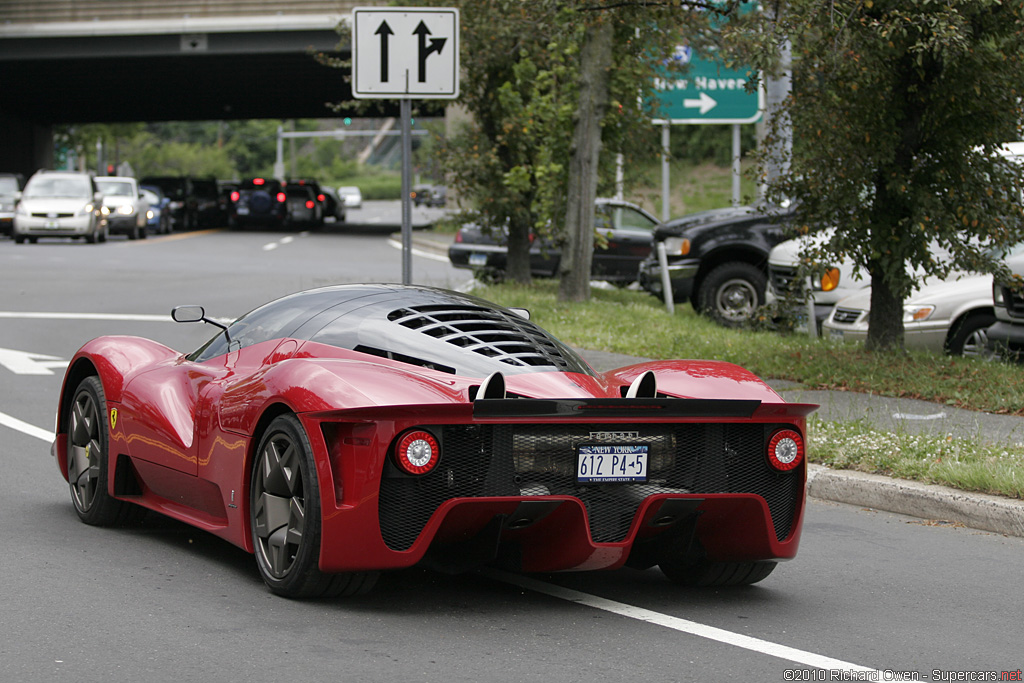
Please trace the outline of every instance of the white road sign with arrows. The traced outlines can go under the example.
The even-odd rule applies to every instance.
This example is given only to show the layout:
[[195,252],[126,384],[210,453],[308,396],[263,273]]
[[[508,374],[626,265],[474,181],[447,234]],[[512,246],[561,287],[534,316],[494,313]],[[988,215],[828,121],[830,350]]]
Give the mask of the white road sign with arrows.
[[354,8],[352,27],[352,91],[355,98],[378,98],[453,99],[459,96],[459,12],[454,8],[391,7]]

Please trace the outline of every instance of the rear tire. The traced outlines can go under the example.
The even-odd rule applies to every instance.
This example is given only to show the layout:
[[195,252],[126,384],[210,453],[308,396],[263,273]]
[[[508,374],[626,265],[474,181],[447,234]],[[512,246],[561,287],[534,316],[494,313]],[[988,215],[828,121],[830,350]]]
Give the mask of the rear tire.
[[759,582],[771,574],[776,566],[776,562],[759,561],[755,562],[701,562],[694,564],[677,564],[673,562],[663,562],[658,566],[671,581],[680,585],[695,587],[719,587],[749,585]]
[[321,572],[318,565],[321,543],[320,499],[315,463],[306,433],[297,417],[285,413],[271,422],[260,442],[253,465],[250,490],[250,517],[252,537],[259,573],[272,592],[288,598],[310,598],[358,595],[369,591],[377,581],[378,572],[331,574]]

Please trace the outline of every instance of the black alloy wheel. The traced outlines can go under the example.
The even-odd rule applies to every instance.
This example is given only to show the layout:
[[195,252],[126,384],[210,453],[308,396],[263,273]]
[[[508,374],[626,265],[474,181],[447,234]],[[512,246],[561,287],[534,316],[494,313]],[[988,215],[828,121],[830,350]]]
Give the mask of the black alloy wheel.
[[258,569],[266,585],[276,594],[292,598],[331,597],[364,593],[374,586],[378,573],[326,574],[318,567],[321,537],[320,498],[312,450],[301,422],[292,414],[284,414],[272,420],[260,442],[253,465],[250,492],[250,523]]
[[67,428],[68,478],[73,505],[80,519],[90,525],[104,526],[127,521],[131,517],[144,511],[134,505],[114,498],[108,492],[109,470],[109,443],[108,414],[103,387],[99,379],[93,375],[82,380],[76,389],[65,423]]

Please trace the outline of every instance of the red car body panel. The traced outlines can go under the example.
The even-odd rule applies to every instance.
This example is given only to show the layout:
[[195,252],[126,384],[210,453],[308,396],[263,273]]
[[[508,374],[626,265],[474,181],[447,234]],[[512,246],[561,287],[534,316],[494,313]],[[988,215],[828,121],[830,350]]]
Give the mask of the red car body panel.
[[[514,566],[524,572],[621,568],[635,546],[662,533],[663,520],[685,513],[695,518],[695,535],[711,561],[786,560],[796,556],[804,511],[805,464],[777,477],[792,482],[791,520],[780,538],[766,497],[748,492],[653,493],[641,500],[622,538],[611,542],[593,541],[586,504],[574,495],[478,495],[445,499],[430,513],[408,547],[398,548],[382,534],[382,482],[388,475],[390,445],[408,428],[553,424],[569,426],[665,424],[666,419],[657,409],[623,396],[623,389],[648,370],[656,375],[659,395],[694,400],[695,414],[674,417],[671,424],[783,425],[806,435],[806,415],[817,406],[788,403],[752,373],[729,363],[702,360],[649,362],[604,373],[530,372],[506,376],[507,391],[520,397],[583,402],[551,416],[478,413],[471,398],[482,378],[458,375],[298,338],[272,339],[199,362],[158,343],[135,337],[102,337],[85,344],[71,361],[63,388],[54,451],[62,474],[68,479],[66,420],[69,395],[83,376],[98,374],[105,391],[110,429],[110,472],[128,471],[137,486],[128,488],[109,477],[108,493],[206,530],[253,553],[248,492],[253,460],[262,425],[283,410],[296,414],[305,428],[316,465],[321,505],[320,569],[332,572],[404,568],[443,554],[470,556],[495,519],[506,520],[498,535],[502,547],[515,548]],[[707,415],[696,408],[746,400],[750,415]],[[502,404],[529,404],[521,399],[507,399]]]

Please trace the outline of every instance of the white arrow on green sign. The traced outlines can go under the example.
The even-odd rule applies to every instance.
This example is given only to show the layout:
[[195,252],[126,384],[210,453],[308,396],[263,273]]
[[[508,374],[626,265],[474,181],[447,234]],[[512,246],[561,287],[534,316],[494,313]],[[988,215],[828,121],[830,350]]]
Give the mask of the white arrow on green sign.
[[676,80],[657,79],[655,83],[657,94],[659,118],[653,122],[659,124],[737,124],[754,123],[760,119],[764,105],[764,92],[759,86],[755,92],[748,92],[746,88],[749,70],[727,68],[717,61],[692,57],[689,61],[689,69],[685,76]]

